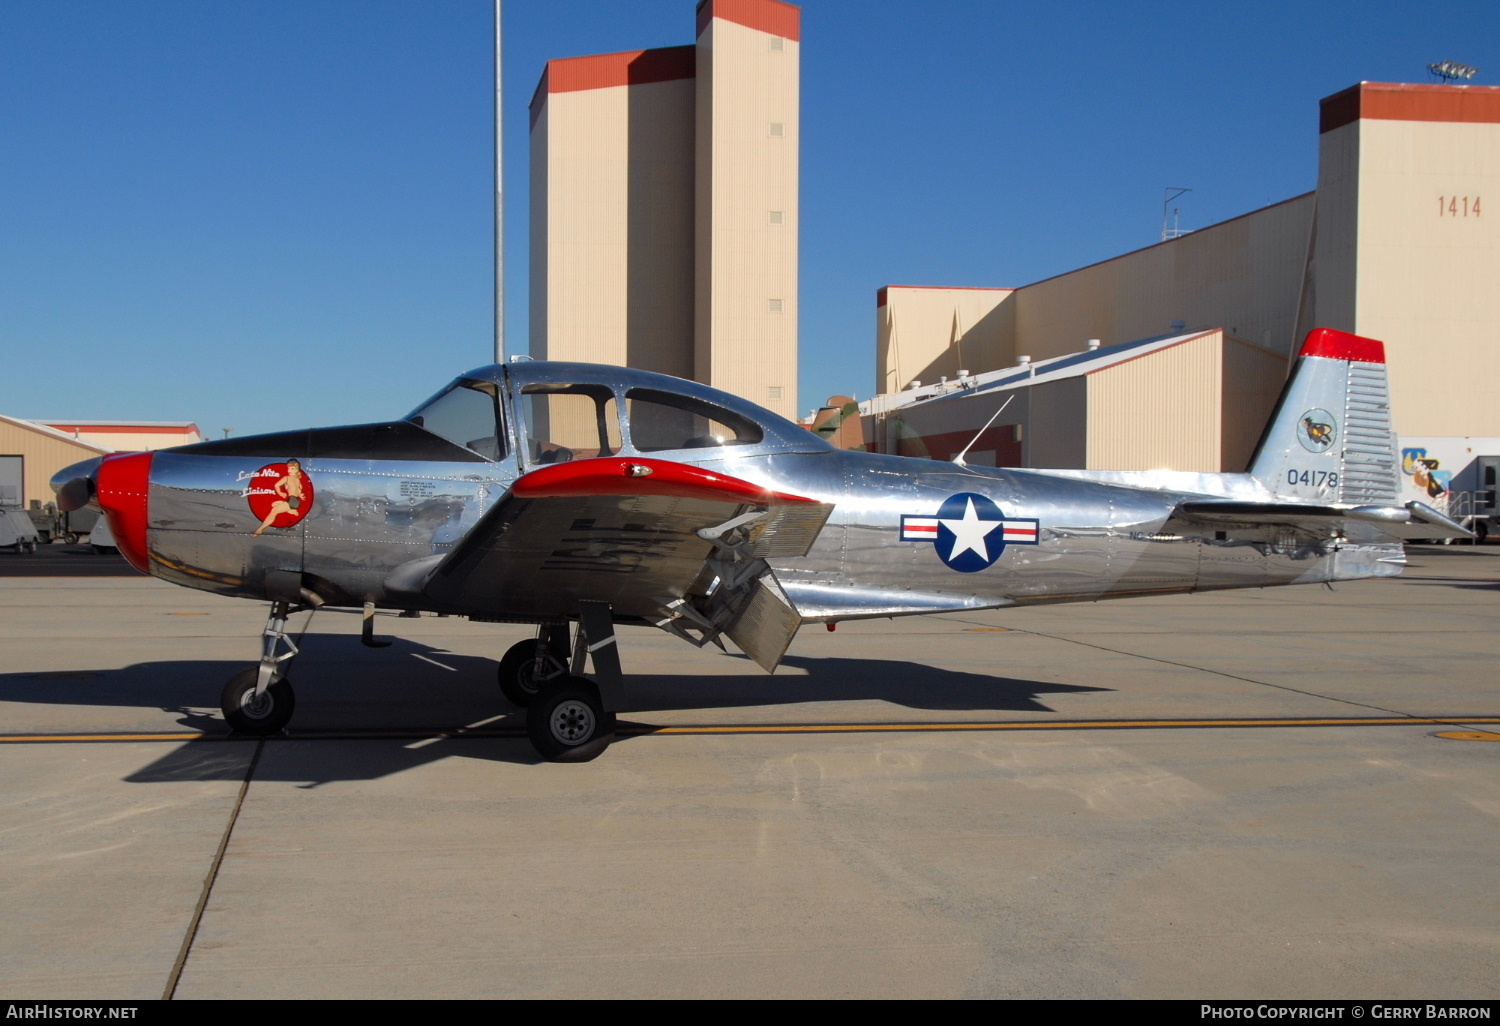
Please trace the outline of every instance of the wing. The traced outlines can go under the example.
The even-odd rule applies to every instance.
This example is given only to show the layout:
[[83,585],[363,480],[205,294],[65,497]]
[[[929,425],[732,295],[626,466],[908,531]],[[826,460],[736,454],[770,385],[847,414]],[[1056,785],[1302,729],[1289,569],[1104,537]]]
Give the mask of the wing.
[[770,490],[754,483],[685,464],[653,459],[606,457],[548,466],[523,476],[451,553],[413,579],[390,582],[403,590],[416,590],[439,606],[487,618],[542,622],[576,618],[581,601],[608,601],[615,619],[652,622],[702,645],[724,633],[770,670],[780,659],[801,621],[765,562],[767,558],[805,555],[833,509],[831,505]]
[[1440,512],[1422,503],[1412,502],[1404,506],[1340,506],[1275,502],[1259,503],[1217,500],[1191,500],[1179,504],[1174,515],[1200,522],[1242,526],[1275,525],[1321,532],[1338,531],[1357,541],[1400,541],[1416,539],[1473,538],[1473,534]]

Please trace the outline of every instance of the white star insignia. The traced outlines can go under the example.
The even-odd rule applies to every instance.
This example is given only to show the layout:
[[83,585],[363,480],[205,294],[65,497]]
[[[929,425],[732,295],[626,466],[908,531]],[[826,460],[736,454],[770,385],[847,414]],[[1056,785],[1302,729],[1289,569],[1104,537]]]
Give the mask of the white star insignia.
[[986,539],[993,531],[1002,526],[1002,521],[987,521],[979,519],[972,498],[966,500],[966,508],[962,519],[943,519],[939,522],[956,537],[948,558],[949,563],[967,551],[973,551],[982,559],[989,560],[987,543]]

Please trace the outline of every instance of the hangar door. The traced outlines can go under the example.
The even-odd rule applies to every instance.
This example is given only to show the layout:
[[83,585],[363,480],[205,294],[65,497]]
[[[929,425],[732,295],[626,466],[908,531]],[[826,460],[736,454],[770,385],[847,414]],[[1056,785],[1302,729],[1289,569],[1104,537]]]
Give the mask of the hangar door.
[[24,494],[23,457],[19,455],[0,455],[0,507],[22,507]]

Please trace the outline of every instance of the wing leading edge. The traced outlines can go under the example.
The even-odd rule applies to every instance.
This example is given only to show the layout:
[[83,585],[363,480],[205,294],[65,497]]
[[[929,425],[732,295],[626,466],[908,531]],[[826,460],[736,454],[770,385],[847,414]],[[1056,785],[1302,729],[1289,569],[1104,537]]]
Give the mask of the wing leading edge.
[[488,617],[538,622],[576,618],[582,601],[607,601],[616,619],[651,622],[700,645],[726,635],[767,669],[774,669],[800,625],[800,617],[776,580],[765,559],[806,555],[834,506],[686,464],[635,457],[606,457],[548,466],[521,477],[453,551],[407,584],[442,606]]

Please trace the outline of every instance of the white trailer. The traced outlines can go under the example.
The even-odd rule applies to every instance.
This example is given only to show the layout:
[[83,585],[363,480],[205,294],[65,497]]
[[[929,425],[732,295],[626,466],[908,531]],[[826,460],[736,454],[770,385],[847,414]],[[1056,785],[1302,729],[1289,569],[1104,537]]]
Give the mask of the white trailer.
[[1403,501],[1419,501],[1439,509],[1474,532],[1480,543],[1491,533],[1500,532],[1500,509],[1497,505],[1497,478],[1500,474],[1500,437],[1447,436],[1443,437],[1404,437],[1400,439]]

